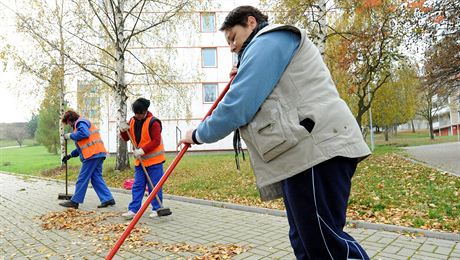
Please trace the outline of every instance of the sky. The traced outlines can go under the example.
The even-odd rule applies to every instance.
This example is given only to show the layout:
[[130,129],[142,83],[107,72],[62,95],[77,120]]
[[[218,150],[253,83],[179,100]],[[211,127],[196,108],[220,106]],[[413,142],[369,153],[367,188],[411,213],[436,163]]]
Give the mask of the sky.
[[31,96],[16,93],[7,86],[8,84],[7,79],[9,82],[14,81],[15,73],[7,73],[0,70],[0,123],[25,122],[29,121],[32,115],[32,112],[36,110],[39,104],[39,100],[35,97],[32,98]]
[[[21,84],[27,84],[23,77],[22,77],[9,65],[7,69],[0,63],[0,123],[25,122],[31,118],[32,112],[36,110],[40,102],[37,97],[33,97],[25,93],[19,94],[11,88],[13,86],[17,86]],[[2,21],[0,24],[0,32],[2,32],[1,36],[6,38],[7,41],[13,44],[19,44],[19,40],[15,36],[15,22],[13,13],[3,6],[4,5],[15,8],[14,0],[0,0],[0,18]],[[0,42],[0,49],[5,45]],[[21,77],[21,80],[17,80]]]

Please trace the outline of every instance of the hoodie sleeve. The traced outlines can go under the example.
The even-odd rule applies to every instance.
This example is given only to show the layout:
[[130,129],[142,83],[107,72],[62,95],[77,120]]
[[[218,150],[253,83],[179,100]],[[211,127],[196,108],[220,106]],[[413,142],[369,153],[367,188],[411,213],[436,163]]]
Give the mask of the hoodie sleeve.
[[237,74],[229,90],[211,115],[196,128],[195,135],[196,139],[200,142],[209,143],[215,142],[223,138],[229,134],[234,130],[250,122],[262,104],[269,95],[278,82],[287,66],[291,60],[300,43],[300,37],[296,34],[292,32],[283,30],[267,33],[257,37],[247,46]]

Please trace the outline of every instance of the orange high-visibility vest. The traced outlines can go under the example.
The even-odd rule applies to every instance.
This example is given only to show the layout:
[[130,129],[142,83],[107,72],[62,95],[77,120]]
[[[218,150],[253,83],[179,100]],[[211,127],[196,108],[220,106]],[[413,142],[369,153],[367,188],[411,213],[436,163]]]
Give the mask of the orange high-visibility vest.
[[84,119],[81,117],[75,122],[74,127],[74,132],[75,134],[77,130],[77,126],[78,122],[83,121],[87,122],[90,126],[89,130],[90,134],[88,138],[85,138],[81,140],[77,141],[77,144],[80,148],[84,159],[87,159],[96,154],[101,153],[105,153],[107,152],[105,148],[102,140],[99,133],[99,129],[92,124],[89,120]]
[[[150,120],[158,120],[161,126],[161,121],[151,116],[152,117],[147,117],[142,127],[141,136],[139,144],[137,142],[135,136],[135,132],[134,128],[135,120],[134,118],[130,120],[130,134],[136,147],[142,147],[151,142],[150,131],[149,126],[150,128]],[[148,153],[144,154],[141,158],[144,165],[146,167],[160,163],[164,162],[166,160],[163,142],[161,137],[161,143],[154,149]],[[140,162],[137,158],[134,165],[139,166]]]

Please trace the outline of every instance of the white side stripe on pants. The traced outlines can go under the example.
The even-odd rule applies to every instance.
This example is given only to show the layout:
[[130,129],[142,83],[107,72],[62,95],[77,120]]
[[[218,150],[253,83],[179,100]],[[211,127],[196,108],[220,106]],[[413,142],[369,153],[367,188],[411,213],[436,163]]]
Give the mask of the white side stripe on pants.
[[315,209],[318,221],[319,228],[321,233],[324,244],[332,260],[334,260],[334,258],[331,253],[328,247],[325,236],[324,236],[321,224],[322,223],[338,238],[342,240],[346,243],[347,247],[347,258],[348,260],[349,252],[349,243],[353,244],[359,252],[361,256],[361,259],[365,259],[361,251],[354,240],[349,240],[341,237],[323,220],[318,211],[317,203],[316,198],[316,194],[314,178],[314,167],[312,167],[312,181],[313,195],[315,207]]

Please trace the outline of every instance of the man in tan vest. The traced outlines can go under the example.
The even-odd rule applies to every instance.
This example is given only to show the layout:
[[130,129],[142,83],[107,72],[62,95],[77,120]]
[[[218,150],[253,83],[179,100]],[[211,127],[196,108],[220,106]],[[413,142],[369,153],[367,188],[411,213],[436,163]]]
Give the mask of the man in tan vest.
[[304,30],[289,25],[268,25],[268,17],[252,6],[240,6],[229,13],[221,28],[232,51],[239,55],[237,73],[228,92],[210,116],[194,130],[189,130],[179,144],[186,143],[194,144],[211,143],[223,138],[238,128],[248,148],[261,199],[268,200],[283,197],[290,227],[289,236],[297,259],[369,259],[365,251],[350,235],[343,231],[346,220],[346,210],[351,187],[351,180],[359,161],[369,155],[370,151],[362,136],[357,123],[346,103],[340,98],[330,74],[317,49],[307,37]]

